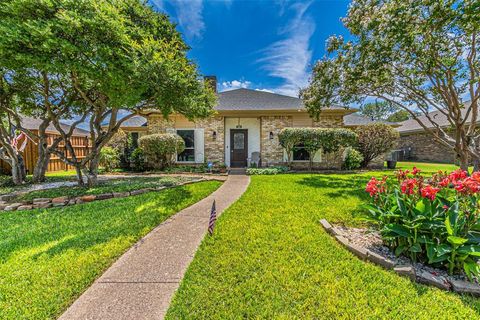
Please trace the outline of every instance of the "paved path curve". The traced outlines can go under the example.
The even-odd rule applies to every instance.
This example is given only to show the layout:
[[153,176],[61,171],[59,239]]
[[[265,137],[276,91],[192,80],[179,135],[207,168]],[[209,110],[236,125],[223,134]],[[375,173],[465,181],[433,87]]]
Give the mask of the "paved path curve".
[[77,300],[67,310],[60,318],[61,320],[74,319],[163,319],[173,296],[207,230],[211,205],[215,199],[218,216],[242,195],[249,185],[250,180],[248,176],[242,175],[230,175],[220,188],[210,195],[197,203],[181,211],[158,226],[131,248],[122,256]]

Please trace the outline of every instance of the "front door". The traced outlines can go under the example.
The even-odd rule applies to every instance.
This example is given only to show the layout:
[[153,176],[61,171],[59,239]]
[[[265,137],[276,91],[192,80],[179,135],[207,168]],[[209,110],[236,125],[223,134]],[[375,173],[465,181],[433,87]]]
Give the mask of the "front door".
[[230,167],[247,167],[248,143],[248,129],[231,129],[230,132]]

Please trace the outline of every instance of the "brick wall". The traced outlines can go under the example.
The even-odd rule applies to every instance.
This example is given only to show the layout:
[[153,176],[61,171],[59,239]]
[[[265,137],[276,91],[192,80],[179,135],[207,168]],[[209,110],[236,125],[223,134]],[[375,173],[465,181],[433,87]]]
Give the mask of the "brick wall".
[[[161,133],[166,133],[168,129],[176,129],[188,127],[191,128],[204,128],[204,147],[205,161],[224,163],[224,116],[215,116],[193,122],[188,122],[185,118],[172,116],[168,121],[159,115],[150,115],[148,118],[148,134]],[[213,132],[216,132],[216,138],[213,137]]]
[[401,134],[398,145],[398,149],[406,149],[411,148],[410,154],[411,160],[446,163],[453,163],[455,158],[452,150],[442,145],[434,140],[432,136],[426,133],[414,133],[410,134]]
[[[278,139],[278,135],[283,128],[292,126],[292,116],[265,116],[261,118],[261,131],[260,135],[261,139],[261,157],[262,165],[265,166],[281,164],[283,163],[284,153],[283,149],[280,144]],[[270,139],[270,132],[274,133],[273,134],[273,139]]]

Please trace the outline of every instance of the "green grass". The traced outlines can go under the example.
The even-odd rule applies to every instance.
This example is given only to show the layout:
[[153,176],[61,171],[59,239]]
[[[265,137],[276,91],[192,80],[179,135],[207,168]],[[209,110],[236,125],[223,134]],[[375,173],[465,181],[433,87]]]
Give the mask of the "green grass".
[[57,209],[23,211],[0,213],[0,319],[52,319],[58,316],[117,258],[134,243],[160,223],[176,212],[202,199],[220,186],[220,182],[208,181],[165,190],[157,193],[149,193],[133,197],[101,201]]
[[[436,172],[440,170],[449,172],[455,170],[459,168],[457,165],[451,164],[430,163],[420,162],[398,162],[397,165],[397,169],[412,169],[413,165],[425,172]],[[472,169],[471,167],[470,170]]]
[[114,192],[123,192],[136,190],[144,188],[151,188],[161,186],[171,186],[178,183],[192,180],[185,177],[166,177],[162,178],[156,177],[133,177],[131,178],[122,178],[99,182],[99,184],[92,188],[78,186],[62,187],[43,190],[33,191],[19,197],[18,200],[31,200],[37,198],[51,198],[63,196],[74,197],[86,195],[95,195]]
[[[318,221],[324,217],[331,222],[355,226],[361,224],[353,217],[367,197],[363,189],[372,173],[355,174],[326,174],[322,175],[294,174],[271,176],[252,176],[251,185],[245,194],[220,217],[213,237],[206,237],[187,272],[168,312],[167,319],[404,319],[480,319],[480,300],[417,284],[373,264],[361,261],[340,245],[322,229]],[[373,173],[381,177],[385,172]]]

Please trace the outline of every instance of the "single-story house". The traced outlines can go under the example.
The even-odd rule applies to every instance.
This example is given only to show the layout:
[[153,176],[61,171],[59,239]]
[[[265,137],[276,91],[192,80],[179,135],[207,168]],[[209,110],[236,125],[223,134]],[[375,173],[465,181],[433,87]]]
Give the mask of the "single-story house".
[[[434,139],[432,135],[424,130],[424,128],[414,119],[410,119],[399,123],[400,126],[397,129],[400,134],[398,149],[402,151],[403,157],[405,160],[409,160],[444,163],[454,163],[456,160],[456,155],[452,149],[446,147]],[[435,111],[428,114],[433,121],[444,129],[448,131],[451,126],[446,116],[441,111]],[[418,117],[421,122],[429,128],[434,128],[434,124],[429,120],[427,116],[423,115]],[[467,111],[467,108],[463,108],[461,112],[465,115]],[[480,120],[477,124],[477,127],[480,123]],[[466,123],[469,123],[468,119]]]
[[[79,128],[75,128],[72,137],[72,143],[78,158],[84,157],[88,154],[89,148],[89,131]],[[27,144],[23,152],[25,167],[28,174],[32,174],[35,165],[38,158],[38,146],[35,141],[28,140]],[[21,121],[23,127],[31,131],[35,134],[38,133],[38,129],[42,121],[42,120],[35,118],[26,116],[22,116]],[[52,155],[46,171],[56,171],[73,169],[73,167],[66,165],[59,157]],[[49,146],[55,138],[59,136],[58,130],[51,124],[46,130]],[[0,161],[0,169],[2,172],[9,173],[11,169],[9,164],[1,160]],[[64,130],[69,130],[70,126],[65,123],[60,124]],[[20,146],[23,142],[23,138],[19,143]],[[64,146],[60,143],[60,147]]]
[[[142,114],[146,119],[145,123],[138,122],[136,128],[129,128],[133,132],[142,127],[140,133],[144,133],[143,128],[147,129],[146,134],[161,133],[176,133],[182,137],[186,143],[185,151],[177,155],[177,164],[198,164],[206,162],[221,163],[229,167],[246,167],[254,154],[260,155],[260,166],[280,165],[285,163],[287,156],[278,139],[279,132],[285,127],[318,127],[327,128],[358,127],[358,117],[349,120],[349,116],[357,110],[336,106],[330,106],[324,109],[318,121],[313,120],[309,115],[304,106],[301,99],[293,97],[272,93],[248,89],[237,89],[218,93],[218,102],[214,108],[216,113],[211,117],[193,122],[178,114],[174,114],[166,119],[160,112],[153,110],[145,110]],[[342,164],[342,156],[337,154],[323,154],[320,150],[313,158],[314,167],[318,169],[340,168]],[[307,168],[309,161],[308,153],[299,145],[293,155],[293,166],[299,168]],[[361,116],[363,123],[367,120]]]

